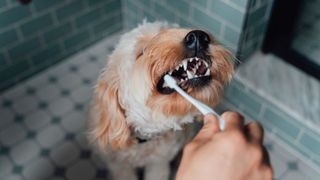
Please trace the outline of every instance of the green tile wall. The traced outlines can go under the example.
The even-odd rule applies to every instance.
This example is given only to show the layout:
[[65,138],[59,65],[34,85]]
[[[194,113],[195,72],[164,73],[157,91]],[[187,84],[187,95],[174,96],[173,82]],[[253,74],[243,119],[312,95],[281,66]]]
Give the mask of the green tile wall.
[[[3,8],[1,10],[0,23],[0,27],[3,27],[11,25],[13,23],[17,22],[17,21],[25,19],[31,16],[30,8],[29,7],[21,6],[14,6],[16,7],[7,8],[9,9]],[[1,0],[3,1],[5,0]]]
[[4,47],[13,43],[18,40],[18,36],[16,31],[14,30],[7,30],[9,31],[5,31],[1,33],[0,34],[0,48],[4,48]]
[[85,3],[84,5],[83,1],[75,1],[68,3],[63,6],[56,9],[56,13],[58,20],[63,21],[63,20],[71,17],[79,13],[85,9]]
[[72,29],[72,24],[71,22],[67,22],[65,23],[61,23],[60,25],[53,28],[43,34],[44,40],[48,43],[56,42],[59,38],[59,37],[63,37],[67,35],[72,33],[73,27]]
[[26,37],[27,37],[40,31],[43,31],[43,29],[51,28],[52,25],[53,27],[53,19],[50,13],[48,13],[43,15],[32,19],[32,20],[25,23],[21,25],[21,31],[23,36]]
[[262,124],[266,131],[284,144],[299,156],[301,157],[308,163],[319,168],[320,168],[320,141],[319,139],[320,135],[320,131],[316,132],[305,125],[301,119],[302,118],[294,117],[288,111],[271,102],[258,93],[253,89],[244,85],[239,79],[235,78],[225,90],[225,103],[247,115],[251,119],[258,120]]
[[0,1],[0,8],[4,7],[4,5],[5,7],[7,3],[5,2],[7,1]]
[[10,56],[10,59],[12,63],[16,63],[17,61],[21,59],[25,59],[25,58],[28,54],[32,53],[38,49],[42,48],[41,47],[41,41],[39,37],[34,37],[19,44],[9,49],[8,52]]
[[243,24],[245,16],[245,14],[236,8],[227,4],[226,2],[217,0],[216,1],[212,1],[210,9],[210,11],[216,14],[220,18],[218,19],[222,19],[228,22],[236,27],[240,27],[241,28]]
[[38,0],[34,0],[33,2],[36,9],[36,10],[41,11],[45,10],[55,5],[57,5],[61,3],[62,2],[64,1],[62,0],[48,1]]
[[278,129],[280,131],[293,139],[296,139],[298,136],[300,132],[300,127],[290,119],[294,119],[293,118],[286,114],[279,112],[279,109],[277,108],[272,107],[265,109],[265,110],[262,117],[264,119],[274,126],[274,128]]
[[180,24],[182,26],[205,29],[210,31],[219,41],[228,47],[235,53],[238,51],[238,46],[241,36],[242,29],[244,25],[246,16],[247,0],[236,1],[216,0],[194,0],[196,1],[178,0],[173,1],[169,0],[160,1],[154,0],[123,0],[124,25],[126,29],[129,29],[136,26],[137,24],[142,22],[142,19],[146,18],[150,21],[159,20],[165,20],[171,22]]
[[[267,27],[268,21],[270,17],[269,15],[270,15],[271,10],[274,0],[250,0],[248,4],[247,11],[246,9],[247,14],[243,28],[239,47],[238,56],[241,60],[245,60],[246,59],[257,50],[261,48],[262,43],[264,39],[265,34]],[[238,2],[236,3],[242,3],[240,2],[244,0],[233,0]]]
[[87,46],[102,38],[118,31],[122,29],[121,0],[115,0],[33,0],[29,5],[21,5],[18,1],[8,0],[0,0],[0,92],[5,89],[36,73],[49,67],[53,64],[58,62]]
[[132,28],[141,23],[143,18],[147,18],[149,21],[160,20],[164,20],[180,24],[182,26],[197,28],[203,28],[209,30],[221,42],[234,52],[240,60],[244,60],[250,56],[254,51],[260,48],[264,37],[270,12],[274,0],[196,0],[192,1],[184,0],[166,0],[162,1],[152,0],[122,0],[123,4],[124,25],[126,29]]
[[0,65],[2,65],[6,64],[6,62],[5,58],[1,53],[0,56]]

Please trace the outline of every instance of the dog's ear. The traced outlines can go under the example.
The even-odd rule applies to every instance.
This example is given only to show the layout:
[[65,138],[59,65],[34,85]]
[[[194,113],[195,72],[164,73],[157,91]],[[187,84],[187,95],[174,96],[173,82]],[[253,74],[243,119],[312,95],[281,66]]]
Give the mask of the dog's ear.
[[141,57],[139,56],[143,55],[144,50],[152,38],[152,36],[150,35],[145,35],[139,38],[138,39],[135,46],[135,52],[136,58]]
[[97,120],[91,128],[91,139],[99,146],[101,150],[106,150],[110,145],[112,149],[123,149],[129,146],[132,142],[130,127],[128,125],[124,114],[124,110],[120,104],[119,89],[119,81],[117,77],[107,77],[105,78],[101,77],[95,89],[95,97],[93,105],[94,110],[92,111],[99,114],[94,115]]

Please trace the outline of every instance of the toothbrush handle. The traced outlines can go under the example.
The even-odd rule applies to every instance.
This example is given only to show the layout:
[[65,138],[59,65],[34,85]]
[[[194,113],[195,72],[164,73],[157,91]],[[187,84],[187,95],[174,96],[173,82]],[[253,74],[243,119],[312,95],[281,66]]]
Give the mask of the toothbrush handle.
[[209,107],[201,102],[198,101],[198,108],[201,113],[205,115],[211,113],[213,114],[218,118],[220,130],[224,130],[225,126],[225,122],[220,115],[219,115],[213,110]]
[[197,107],[200,112],[204,115],[211,113],[218,117],[219,124],[220,130],[224,130],[225,126],[225,122],[221,117],[220,115],[219,115],[213,110],[205,104],[195,99],[182,90],[178,85],[175,85],[175,90],[177,91],[189,101],[196,107]]

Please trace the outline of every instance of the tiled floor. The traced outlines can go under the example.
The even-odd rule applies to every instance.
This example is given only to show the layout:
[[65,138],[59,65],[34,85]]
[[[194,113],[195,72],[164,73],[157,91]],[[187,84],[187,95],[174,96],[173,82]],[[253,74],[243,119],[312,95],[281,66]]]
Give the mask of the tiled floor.
[[[48,70],[0,95],[0,179],[7,180],[35,180],[52,179],[59,180],[63,179],[78,180],[101,179],[108,179],[109,175],[108,171],[105,167],[100,158],[94,154],[88,146],[85,136],[85,118],[86,108],[92,91],[92,87],[101,69],[105,64],[106,57],[110,52],[117,39],[117,35],[99,43],[71,57],[62,63]],[[319,175],[316,171],[309,167],[302,161],[290,153],[275,140],[272,135],[267,133],[265,144],[270,153],[271,159],[275,172],[275,179],[291,180],[312,179],[318,179]]]

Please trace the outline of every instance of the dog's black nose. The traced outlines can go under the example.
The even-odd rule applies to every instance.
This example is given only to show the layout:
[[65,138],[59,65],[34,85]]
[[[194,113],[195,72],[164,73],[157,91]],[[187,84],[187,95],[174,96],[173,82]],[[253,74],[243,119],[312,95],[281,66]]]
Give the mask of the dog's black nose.
[[185,37],[184,40],[184,44],[188,52],[192,54],[192,56],[195,56],[200,52],[207,49],[209,45],[210,41],[210,37],[209,36],[206,32],[199,30],[192,30],[194,31],[190,31]]

